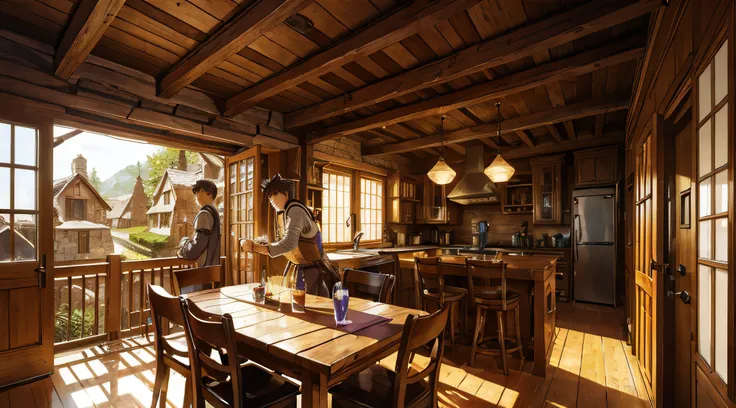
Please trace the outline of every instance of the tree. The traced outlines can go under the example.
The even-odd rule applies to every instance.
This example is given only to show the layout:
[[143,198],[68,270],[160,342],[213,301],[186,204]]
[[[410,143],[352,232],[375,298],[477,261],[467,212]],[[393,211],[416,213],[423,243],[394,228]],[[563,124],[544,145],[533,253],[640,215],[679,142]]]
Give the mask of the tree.
[[[144,188],[146,193],[149,197],[153,197],[155,190],[167,169],[177,169],[179,164],[179,150],[171,148],[163,148],[152,155],[148,156],[149,167],[150,167],[148,180],[144,180]],[[192,164],[197,162],[198,158],[196,153],[187,151],[185,153],[187,162]]]
[[95,168],[93,168],[91,172],[89,180],[93,187],[98,191],[100,191],[102,185],[102,181],[99,177]]

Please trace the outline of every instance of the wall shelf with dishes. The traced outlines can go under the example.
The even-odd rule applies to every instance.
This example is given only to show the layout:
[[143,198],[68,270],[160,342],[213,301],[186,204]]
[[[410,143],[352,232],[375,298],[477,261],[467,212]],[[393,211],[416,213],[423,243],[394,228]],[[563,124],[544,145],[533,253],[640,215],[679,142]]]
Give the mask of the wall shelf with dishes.
[[499,185],[501,188],[501,199],[502,197],[501,208],[503,214],[531,214],[533,211],[533,192],[532,175],[530,171],[529,173],[516,173],[509,182]]

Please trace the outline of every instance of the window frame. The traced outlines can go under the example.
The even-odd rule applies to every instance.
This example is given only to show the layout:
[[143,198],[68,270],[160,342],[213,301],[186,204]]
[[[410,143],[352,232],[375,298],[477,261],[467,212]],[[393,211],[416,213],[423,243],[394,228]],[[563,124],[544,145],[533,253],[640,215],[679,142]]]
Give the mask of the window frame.
[[[734,249],[733,209],[736,190],[733,185],[734,163],[734,132],[732,128],[734,121],[734,84],[732,76],[735,42],[731,30],[724,28],[721,33],[708,47],[699,67],[693,74],[691,81],[692,85],[691,97],[693,109],[692,166],[692,204],[694,217],[691,221],[691,228],[695,229],[693,245],[691,249],[696,268],[691,275],[691,285],[694,305],[693,333],[694,337],[693,358],[694,362],[709,381],[723,398],[736,401],[736,379],[733,347],[734,341],[734,307],[736,300],[734,293],[736,280],[733,275]],[[717,334],[716,329],[720,323],[716,323],[716,276],[718,268],[727,271],[727,306],[725,323],[728,327],[726,341],[727,362],[725,380],[716,370],[716,350]],[[700,353],[700,266],[710,268],[710,355],[710,362],[706,361]],[[715,162],[716,116],[722,109],[726,109],[727,130],[726,141],[728,148],[727,162],[717,167]],[[722,100],[716,101],[715,88],[716,56],[726,42],[726,59],[727,91]],[[711,169],[701,175],[700,170],[700,144],[699,131],[705,126],[710,126]],[[727,229],[726,234],[729,240],[726,250],[726,261],[716,260],[716,221],[727,219]],[[727,208],[725,212],[716,212],[716,204],[715,177],[722,172],[726,172],[726,181],[729,188],[727,195]],[[706,70],[710,70],[710,101],[707,113],[700,119],[700,77]],[[700,258],[700,247],[701,221],[711,222],[709,258]],[[710,215],[701,215],[701,184],[705,181],[710,181],[709,197]]]
[[90,231],[78,230],[77,250],[77,254],[90,254]]
[[[386,207],[387,203],[387,193],[386,195],[387,178],[381,175],[361,170],[330,164],[323,168],[322,175],[327,174],[339,174],[351,177],[350,188],[350,200],[349,214],[355,214],[355,232],[362,230],[361,208],[360,201],[361,198],[360,183],[361,178],[369,179],[381,182],[383,195],[381,198],[382,211],[381,216],[381,238],[372,240],[361,240],[361,246],[366,247],[377,247],[381,245],[383,241],[383,229],[387,225],[386,221],[387,213]],[[323,246],[327,251],[331,250],[351,248],[353,236],[350,236],[348,241],[342,242],[324,242]],[[322,198],[322,229],[324,232],[324,221],[327,213],[325,204],[326,200],[324,196]],[[328,187],[323,185],[324,191],[328,191]]]

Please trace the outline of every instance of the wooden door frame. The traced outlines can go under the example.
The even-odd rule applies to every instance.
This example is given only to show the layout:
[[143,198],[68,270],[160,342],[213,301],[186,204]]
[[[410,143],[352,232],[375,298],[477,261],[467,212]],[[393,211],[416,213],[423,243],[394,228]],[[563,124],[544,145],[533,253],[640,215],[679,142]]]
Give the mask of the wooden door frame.
[[[0,102],[3,109],[0,117],[5,121],[20,125],[30,125],[39,129],[39,134],[37,142],[37,202],[38,218],[36,223],[37,233],[36,244],[38,257],[46,256],[45,290],[41,292],[40,319],[41,344],[37,346],[26,346],[13,351],[6,351],[2,353],[13,353],[13,360],[27,360],[28,364],[16,367],[16,369],[31,372],[38,371],[42,374],[33,374],[20,382],[25,382],[46,376],[54,372],[54,301],[52,293],[54,282],[53,207],[53,193],[51,187],[53,183],[53,148],[47,148],[53,145],[53,118],[45,115],[41,112],[30,111]],[[49,227],[50,231],[42,231],[42,227]],[[1,388],[14,384],[0,384]],[[48,186],[44,188],[41,184],[47,182]],[[33,275],[35,279],[39,279],[37,275]],[[41,262],[38,258],[36,265]]]

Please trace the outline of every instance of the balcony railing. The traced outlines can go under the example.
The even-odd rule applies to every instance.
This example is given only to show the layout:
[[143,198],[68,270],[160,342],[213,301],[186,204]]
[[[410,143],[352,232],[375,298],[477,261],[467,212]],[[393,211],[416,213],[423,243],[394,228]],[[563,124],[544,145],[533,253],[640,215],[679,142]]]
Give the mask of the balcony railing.
[[[86,264],[58,265],[54,267],[55,341],[55,352],[149,333],[150,311],[146,291],[146,283],[162,285],[167,291],[171,292],[173,271],[193,267],[193,262],[185,259],[177,258],[164,258],[145,260],[122,261],[120,255],[109,255],[105,261]],[[225,261],[224,256],[220,261],[224,268]]]

